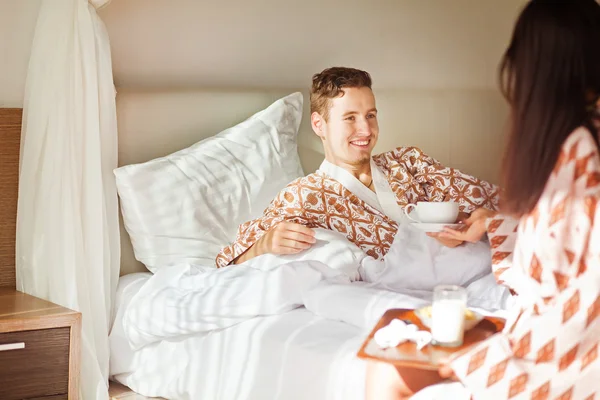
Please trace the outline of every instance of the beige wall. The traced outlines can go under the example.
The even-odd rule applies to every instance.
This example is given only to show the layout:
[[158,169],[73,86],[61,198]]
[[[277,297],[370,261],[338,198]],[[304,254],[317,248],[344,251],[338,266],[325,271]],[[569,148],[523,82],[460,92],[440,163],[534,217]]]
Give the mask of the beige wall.
[[[199,88],[306,88],[313,73],[331,65],[348,65],[366,69],[372,73],[376,87],[386,89],[411,88],[445,89],[496,88],[496,66],[508,39],[514,19],[525,0],[301,0],[209,1],[187,0],[114,0],[100,12],[108,30],[112,46],[115,81],[118,87]],[[27,64],[40,0],[0,0],[0,107],[22,105]]]
[[40,0],[0,0],[0,107],[22,107],[25,82],[30,51],[38,9],[40,4]]
[[525,0],[257,0],[253,1],[143,0],[114,0],[101,13],[111,35],[117,84],[127,86],[154,85],[212,87],[306,87],[313,73],[331,65],[348,65],[366,69],[372,73],[377,86],[384,88],[473,88],[494,87],[496,65],[506,45],[516,15]]

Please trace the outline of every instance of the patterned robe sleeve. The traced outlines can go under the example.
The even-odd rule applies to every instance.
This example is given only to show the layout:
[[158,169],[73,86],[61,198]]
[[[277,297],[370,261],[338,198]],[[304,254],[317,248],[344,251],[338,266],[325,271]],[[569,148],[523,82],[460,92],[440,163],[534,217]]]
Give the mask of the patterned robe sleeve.
[[517,291],[518,282],[522,277],[522,272],[513,267],[513,254],[516,242],[519,220],[500,214],[494,217],[487,220],[487,234],[490,245],[492,257],[492,271],[498,283],[508,286],[513,292]]
[[418,148],[413,147],[395,149],[392,156],[408,170],[409,174],[424,188],[429,201],[442,201],[453,200],[458,202],[462,211],[469,213],[478,208],[484,207],[494,211],[498,209],[499,190],[497,186],[464,173],[456,169],[443,166],[440,162],[426,154]]
[[261,217],[254,219],[243,224],[238,228],[238,232],[234,242],[220,251],[216,258],[216,263],[218,268],[225,267],[251,247],[268,231],[280,222],[285,221],[293,222],[305,225],[309,225],[309,221],[305,216],[304,210],[294,205],[296,185],[291,183],[277,195],[265,211]]

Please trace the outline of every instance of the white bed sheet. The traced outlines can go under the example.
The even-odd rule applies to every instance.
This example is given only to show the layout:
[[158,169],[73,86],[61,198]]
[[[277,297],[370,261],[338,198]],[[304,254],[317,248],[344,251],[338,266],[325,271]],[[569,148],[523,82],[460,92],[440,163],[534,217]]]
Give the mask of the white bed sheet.
[[356,357],[356,353],[368,332],[345,323],[322,318],[303,308],[275,316],[254,318],[223,330],[162,341],[148,345],[137,351],[133,351],[127,342],[121,321],[124,308],[151,274],[146,272],[123,276],[119,283],[113,328],[109,337],[111,349],[110,373],[113,379],[146,396],[158,396],[170,399],[206,399],[210,400],[277,399],[341,399],[348,400],[364,398],[365,363]]

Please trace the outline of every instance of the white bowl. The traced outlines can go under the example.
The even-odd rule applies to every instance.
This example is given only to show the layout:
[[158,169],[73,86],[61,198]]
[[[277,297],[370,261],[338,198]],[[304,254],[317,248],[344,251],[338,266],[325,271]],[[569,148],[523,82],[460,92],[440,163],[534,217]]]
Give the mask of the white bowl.
[[[465,323],[464,327],[465,331],[471,329],[477,325],[484,317],[484,316],[478,313],[468,309],[465,309]],[[432,306],[427,306],[415,310],[415,314],[421,321],[425,326],[431,329],[431,324]]]

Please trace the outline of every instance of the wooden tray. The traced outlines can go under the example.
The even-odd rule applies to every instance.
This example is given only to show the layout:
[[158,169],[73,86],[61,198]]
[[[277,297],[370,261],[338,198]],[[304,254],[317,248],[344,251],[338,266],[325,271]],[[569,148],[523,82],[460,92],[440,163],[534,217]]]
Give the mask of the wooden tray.
[[386,311],[362,345],[357,354],[359,358],[375,360],[393,364],[397,366],[431,370],[438,370],[441,362],[454,353],[462,350],[502,330],[505,324],[504,318],[486,317],[471,329],[465,332],[463,345],[459,347],[449,348],[429,344],[418,351],[414,342],[408,341],[402,343],[396,347],[383,349],[374,341],[373,337],[376,331],[387,325],[394,319],[408,320],[417,325],[420,330],[429,330],[415,314],[414,310],[404,309],[391,309]]

